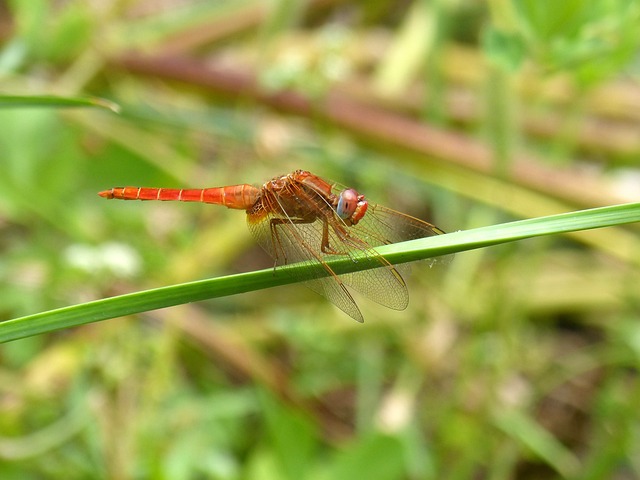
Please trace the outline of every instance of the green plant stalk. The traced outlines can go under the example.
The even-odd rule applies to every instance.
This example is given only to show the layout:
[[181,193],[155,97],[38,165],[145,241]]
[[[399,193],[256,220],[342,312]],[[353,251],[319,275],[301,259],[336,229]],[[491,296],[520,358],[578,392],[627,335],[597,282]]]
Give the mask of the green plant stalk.
[[[283,285],[317,277],[318,272],[327,273],[319,266],[297,264],[275,269],[269,269],[180,284],[117,296],[18,318],[0,323],[0,343],[70,327],[177,305]],[[535,237],[618,225],[640,221],[640,202],[585,210],[501,224],[379,247],[377,251],[393,264],[397,264],[440,256]],[[372,262],[355,262],[349,258],[343,257],[327,262],[336,273],[346,273],[380,266]],[[290,275],[288,271],[295,271],[295,275]]]

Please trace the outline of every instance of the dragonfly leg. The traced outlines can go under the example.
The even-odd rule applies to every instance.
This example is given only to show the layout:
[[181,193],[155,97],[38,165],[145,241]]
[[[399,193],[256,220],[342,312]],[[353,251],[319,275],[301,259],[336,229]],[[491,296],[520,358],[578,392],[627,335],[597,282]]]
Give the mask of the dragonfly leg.
[[272,243],[274,251],[274,270],[278,264],[278,261],[282,256],[283,264],[288,264],[287,260],[286,255],[281,243],[279,234],[276,225],[281,225],[283,222],[279,219],[274,219],[276,218],[270,220],[270,227]]
[[272,240],[272,244],[274,245],[274,254],[273,254],[275,261],[274,268],[278,265],[278,261],[281,257],[284,265],[288,264],[288,260],[286,256],[286,252],[281,242],[277,226],[279,225],[292,224],[299,224],[312,223],[315,219],[297,218],[272,218],[270,221],[270,228]]
[[[324,253],[336,255],[347,255],[348,251],[338,251],[329,245],[329,223],[327,219],[324,219],[323,224],[323,228],[321,250]],[[339,239],[339,240],[345,244],[354,245],[353,238],[343,226],[338,224],[332,224],[331,226],[335,234]],[[359,247],[363,246],[359,244],[355,245]]]
[[321,252],[329,254],[339,254],[336,250],[329,245],[328,222],[329,221],[325,218],[323,221],[322,239],[321,244]]

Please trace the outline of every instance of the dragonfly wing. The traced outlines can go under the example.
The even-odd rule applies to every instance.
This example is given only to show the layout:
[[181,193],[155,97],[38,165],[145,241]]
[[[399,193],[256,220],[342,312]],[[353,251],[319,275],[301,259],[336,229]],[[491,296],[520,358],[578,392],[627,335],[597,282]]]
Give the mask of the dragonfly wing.
[[369,205],[369,209],[363,218],[356,226],[352,227],[360,239],[366,242],[373,247],[415,239],[443,234],[444,232],[433,225],[427,222],[379,205]]
[[307,280],[303,282],[305,286],[332,302],[335,306],[360,323],[364,323],[364,318],[359,308],[351,295],[342,282],[337,282],[329,278],[320,278],[322,279]]
[[376,261],[383,267],[370,270],[359,271],[342,276],[344,282],[374,301],[390,308],[402,310],[408,305],[408,293],[401,273],[408,273],[409,265],[393,266],[373,250],[374,247],[445,233],[429,223],[378,205],[370,205],[366,214],[356,225],[349,228],[353,243],[359,242],[363,245],[358,252],[370,261]]
[[[335,305],[357,321],[362,323],[364,319],[358,307],[343,282],[323,260],[325,256],[320,249],[322,237],[322,222],[318,220],[310,223],[293,223],[273,214],[266,214],[258,220],[248,216],[248,225],[252,234],[261,247],[275,260],[277,267],[301,262],[307,264],[317,272],[317,278],[301,280],[307,287],[328,299]],[[295,271],[284,270],[298,279],[299,274]],[[317,268],[320,264],[329,276],[323,276],[321,270]]]
[[[350,316],[359,321],[364,321],[361,313],[345,285],[352,287],[377,303],[396,310],[404,310],[408,304],[408,291],[399,270],[376,252],[373,247],[444,233],[428,223],[378,205],[370,205],[366,215],[354,226],[347,226],[336,214],[326,219],[319,215],[312,221],[304,222],[281,213],[262,211],[260,216],[249,214],[248,219],[249,228],[258,242],[275,260],[277,266],[303,262],[315,268],[320,264],[329,275],[323,278],[321,270],[317,270],[317,279],[303,280],[308,287],[324,296]],[[357,263],[362,263],[370,269],[338,275],[325,262],[338,256],[347,256]],[[326,249],[322,251],[324,233],[327,240]]]

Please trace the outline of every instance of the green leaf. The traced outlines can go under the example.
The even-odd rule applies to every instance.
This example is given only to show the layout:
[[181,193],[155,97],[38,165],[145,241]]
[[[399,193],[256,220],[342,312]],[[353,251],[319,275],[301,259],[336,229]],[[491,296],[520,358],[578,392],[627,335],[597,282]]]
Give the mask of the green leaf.
[[89,107],[98,107],[108,109],[118,114],[120,110],[120,106],[106,99],[91,97],[66,97],[47,95],[24,96],[8,95],[0,95],[0,108],[40,107],[66,108]]
[[[269,269],[175,285],[113,297],[18,318],[0,323],[0,343],[70,327],[151,310],[293,283],[299,280],[315,278],[319,272],[327,274],[321,266],[314,267],[297,264],[275,269]],[[393,264],[420,260],[535,237],[618,225],[640,221],[640,203],[605,207],[519,221],[458,232],[380,247],[376,250]],[[355,262],[348,258],[339,258],[326,263],[338,274],[356,271],[378,266],[369,262]],[[295,271],[295,275],[290,275],[288,271]]]
[[493,27],[489,27],[484,32],[482,38],[483,47],[489,58],[496,63],[510,72],[514,72],[518,70],[525,60],[526,46],[521,37],[517,34],[512,34],[501,31]]
[[388,480],[403,478],[404,464],[404,454],[401,442],[396,437],[382,433],[374,432],[341,453],[329,467],[326,475],[319,476],[321,479],[348,480],[359,478],[371,480]]
[[310,463],[316,448],[316,441],[318,434],[310,416],[308,418],[301,413],[278,401],[267,391],[261,389],[260,396],[263,411],[265,415],[267,431],[269,436],[269,445],[286,477],[293,480],[303,478],[310,468]]

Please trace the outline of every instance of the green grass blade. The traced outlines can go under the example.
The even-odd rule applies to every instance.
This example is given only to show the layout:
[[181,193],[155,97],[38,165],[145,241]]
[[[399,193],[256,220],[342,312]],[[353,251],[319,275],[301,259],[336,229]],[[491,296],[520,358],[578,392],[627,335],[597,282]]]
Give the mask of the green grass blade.
[[106,99],[91,97],[66,97],[47,95],[26,96],[6,95],[0,95],[0,108],[44,107],[51,108],[97,107],[108,109],[115,113],[120,112],[120,106]]
[[[291,265],[277,270],[269,269],[158,288],[95,301],[18,318],[0,323],[0,343],[74,326],[181,304],[246,292],[293,283],[299,279],[314,278],[318,272],[306,266]],[[394,264],[424,259],[535,237],[618,225],[640,221],[640,203],[613,206],[518,221],[385,246],[376,249]],[[337,273],[345,273],[370,268],[374,265],[342,258],[328,262]],[[300,270],[295,276],[287,274],[289,270]]]
[[579,471],[580,462],[572,452],[536,421],[523,412],[512,409],[503,409],[494,413],[494,420],[497,426],[512,438],[533,452],[566,478],[573,476]]

